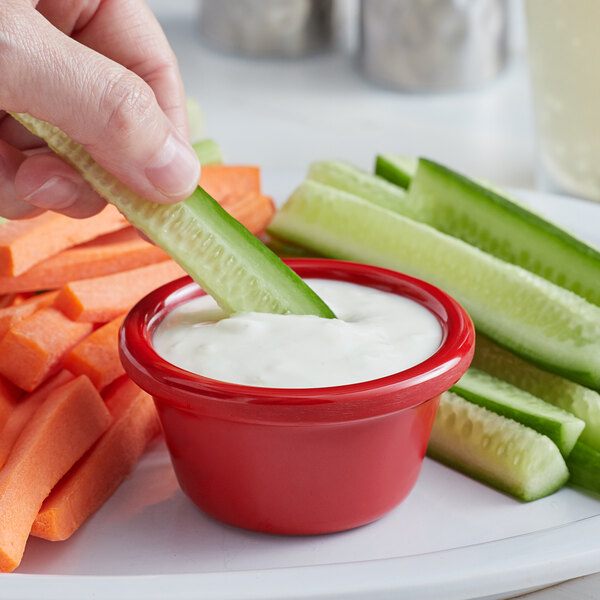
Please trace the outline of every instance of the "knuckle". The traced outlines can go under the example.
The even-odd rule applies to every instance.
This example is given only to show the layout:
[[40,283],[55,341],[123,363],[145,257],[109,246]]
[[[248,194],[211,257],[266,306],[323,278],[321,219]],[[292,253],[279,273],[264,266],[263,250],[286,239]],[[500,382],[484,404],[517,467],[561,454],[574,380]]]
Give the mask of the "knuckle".
[[101,114],[105,114],[104,122],[106,130],[112,135],[119,136],[120,139],[128,139],[137,132],[154,112],[156,101],[152,90],[140,79],[134,73],[126,72],[108,78],[102,98],[100,108]]

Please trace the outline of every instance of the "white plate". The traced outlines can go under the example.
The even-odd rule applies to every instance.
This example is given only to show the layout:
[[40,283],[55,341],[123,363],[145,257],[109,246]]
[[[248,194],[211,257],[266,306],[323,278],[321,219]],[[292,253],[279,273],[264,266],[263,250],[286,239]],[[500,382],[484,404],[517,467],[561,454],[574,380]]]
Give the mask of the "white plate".
[[[378,522],[352,531],[326,536],[296,537],[272,536],[243,531],[215,522],[196,509],[179,490],[164,446],[158,442],[144,457],[133,474],[114,495],[70,540],[58,544],[31,538],[20,569],[12,574],[0,575],[0,598],[21,599],[120,598],[235,599],[409,598],[415,600],[427,598],[464,599],[486,596],[497,597],[597,571],[600,564],[600,502],[594,497],[567,488],[547,498],[525,505],[427,459],[416,487],[404,503]],[[599,246],[600,205],[535,193],[522,193],[534,206]],[[303,177],[298,172],[266,172],[264,188],[280,199]]]

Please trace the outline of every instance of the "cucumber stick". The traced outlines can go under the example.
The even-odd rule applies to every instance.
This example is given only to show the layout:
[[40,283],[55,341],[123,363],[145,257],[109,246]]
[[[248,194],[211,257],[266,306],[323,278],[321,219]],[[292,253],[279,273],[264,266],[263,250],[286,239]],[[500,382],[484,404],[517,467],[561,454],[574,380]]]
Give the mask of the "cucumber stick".
[[[596,305],[600,305],[600,252],[527,208],[508,194],[491,184],[474,181],[431,161],[420,159],[416,173],[411,179],[407,196],[401,187],[411,175],[409,159],[385,156],[377,159],[376,176],[341,161],[322,161],[310,167],[308,178],[354,194],[463,240],[503,260],[518,265],[578,294]],[[397,191],[390,190],[388,182],[396,184]]]
[[469,401],[527,426],[548,437],[556,444],[563,456],[567,457],[570,453],[584,428],[585,422],[566,411],[540,399],[519,388],[475,368],[471,367],[451,389],[454,392]]
[[199,160],[202,165],[217,164],[222,164],[222,154],[219,146],[213,139],[203,139],[196,142],[192,145],[195,152]]
[[578,440],[567,460],[567,464],[570,474],[569,483],[600,494],[600,451]]
[[410,185],[408,199],[411,206],[411,216],[455,237],[462,239],[504,260],[520,266],[578,294],[596,305],[600,305],[600,252],[522,205],[511,200],[509,196],[487,186],[482,185],[432,161],[420,159],[418,170]]
[[410,209],[405,191],[392,183],[361,170],[346,162],[335,160],[319,161],[311,164],[306,178],[356,195],[386,209],[409,216]]
[[449,391],[441,395],[439,410],[435,419],[427,452],[430,457],[494,487],[525,501],[531,501],[553,493],[565,484],[569,477],[565,461],[555,444],[547,437],[523,425],[470,402]]
[[305,181],[293,194],[268,226],[272,234],[330,257],[369,263],[405,272],[436,285],[455,297],[469,313],[478,329],[505,347],[549,370],[593,388],[600,389],[600,308],[528,271],[500,260],[460,240],[440,232],[433,228],[372,204],[356,196],[313,181]]
[[251,311],[280,313],[311,314],[323,317],[334,317],[333,313],[302,280],[254,236],[226,212],[200,187],[185,201],[174,204],[159,204],[151,202],[134,193],[112,175],[99,166],[82,147],[57,128],[25,114],[12,115],[33,133],[45,140],[49,147],[73,166],[103,198],[116,205],[129,222],[170,255],[208,293],[212,296],[226,313]]
[[188,116],[190,138],[193,143],[204,138],[205,136],[205,120],[203,111],[198,101],[192,97],[186,97],[186,108]]
[[499,346],[478,332],[472,366],[473,366],[509,383],[547,402],[570,412],[585,422],[585,427],[578,440],[600,451],[600,394],[592,390],[567,379],[541,369]]
[[375,170],[375,174],[403,188],[408,189],[412,179],[416,173],[419,162],[417,158],[404,156],[390,155],[379,155],[376,157]]

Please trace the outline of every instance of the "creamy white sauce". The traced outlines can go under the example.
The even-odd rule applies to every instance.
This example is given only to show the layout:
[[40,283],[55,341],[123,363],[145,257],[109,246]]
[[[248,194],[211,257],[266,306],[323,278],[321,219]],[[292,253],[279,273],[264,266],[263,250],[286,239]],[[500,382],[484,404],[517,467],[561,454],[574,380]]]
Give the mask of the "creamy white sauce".
[[325,319],[311,316],[240,313],[226,318],[211,297],[203,296],[177,307],[164,319],[155,332],[153,341],[156,351],[167,361],[186,370],[217,380],[253,386],[287,388],[306,388],[335,386],[371,380],[396,373],[418,364],[436,352],[441,343],[442,331],[437,318],[426,308],[407,298],[356,284],[322,279],[308,279],[307,282],[337,315],[338,319]]

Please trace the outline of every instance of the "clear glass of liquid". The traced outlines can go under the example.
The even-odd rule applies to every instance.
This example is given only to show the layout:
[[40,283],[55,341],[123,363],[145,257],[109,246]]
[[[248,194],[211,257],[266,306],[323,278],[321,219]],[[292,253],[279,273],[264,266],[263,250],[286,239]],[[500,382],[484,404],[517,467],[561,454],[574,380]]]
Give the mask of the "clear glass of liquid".
[[600,0],[525,0],[527,23],[530,73],[532,85],[535,117],[538,136],[538,184],[544,189],[600,201]]

